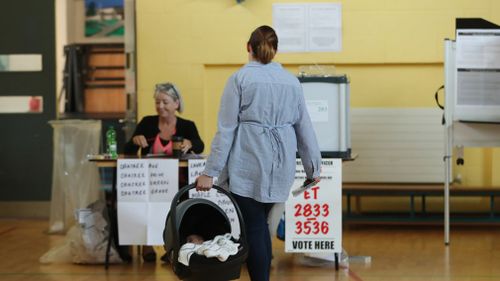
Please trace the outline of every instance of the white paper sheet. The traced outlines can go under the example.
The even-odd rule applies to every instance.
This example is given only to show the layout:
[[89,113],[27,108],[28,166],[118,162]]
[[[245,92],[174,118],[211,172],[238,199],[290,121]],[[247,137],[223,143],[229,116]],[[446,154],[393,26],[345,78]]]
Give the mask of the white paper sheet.
[[456,54],[456,67],[459,69],[500,69],[500,30],[470,30],[457,30],[456,47],[457,45]]
[[455,101],[454,119],[464,121],[500,122],[500,30],[496,29],[468,29],[466,30],[457,30],[456,51],[456,65],[457,89]]
[[341,29],[342,25],[341,22],[341,7],[340,3],[326,3],[324,4],[309,4],[309,29],[307,42],[308,42],[308,51],[324,51],[337,52],[341,51]]
[[121,245],[143,245],[147,244],[148,203],[144,202],[118,202],[118,211],[117,209],[118,221],[119,243]]
[[[286,232],[285,237],[285,252],[291,252],[314,253],[340,253],[342,250],[342,223],[341,168],[342,163],[341,159],[322,159],[322,165],[321,180],[316,186],[309,189],[296,198],[290,195],[285,204],[286,221],[285,226]],[[300,160],[297,160],[296,175],[293,190],[304,182],[305,178],[305,173]]]
[[342,45],[342,28],[341,3],[312,3],[292,4],[288,3],[286,4],[273,4],[273,25],[278,35],[279,41],[278,52],[337,52],[341,51]]
[[150,202],[148,208],[148,214],[147,237],[147,245],[163,245],[164,243],[163,236],[163,232],[165,227],[166,219],[168,213],[170,209],[171,202]]
[[119,159],[117,163],[117,186],[118,208],[118,219],[119,245],[163,245],[163,230],[165,226],[165,220],[167,215],[173,198],[178,190],[178,160],[174,159]]
[[307,34],[307,19],[306,6],[303,4],[273,4],[273,25],[278,35],[279,41],[278,52],[304,52],[307,48],[306,42]]
[[205,169],[206,161],[205,159],[189,159],[188,162],[188,175],[189,173],[188,182],[189,184],[193,184],[195,182],[197,177],[201,175],[201,174],[204,170]]

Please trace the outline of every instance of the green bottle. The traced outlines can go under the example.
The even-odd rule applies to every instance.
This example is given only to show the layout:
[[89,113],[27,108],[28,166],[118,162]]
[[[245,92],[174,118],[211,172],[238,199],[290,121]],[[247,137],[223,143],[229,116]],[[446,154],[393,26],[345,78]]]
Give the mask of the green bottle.
[[117,151],[116,132],[113,126],[109,126],[109,127],[106,133],[106,142],[107,148],[106,146],[107,153],[112,159],[116,159],[118,155],[117,156]]

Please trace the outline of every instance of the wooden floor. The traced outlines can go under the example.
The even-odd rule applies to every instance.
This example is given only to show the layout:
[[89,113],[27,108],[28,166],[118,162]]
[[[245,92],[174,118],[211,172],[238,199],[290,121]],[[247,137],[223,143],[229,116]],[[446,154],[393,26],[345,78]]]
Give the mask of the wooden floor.
[[[451,228],[451,245],[445,248],[443,241],[443,228],[438,226],[350,226],[344,229],[343,238],[343,245],[350,256],[371,256],[371,263],[364,263],[357,260],[351,261],[348,268],[341,268],[338,272],[332,267],[314,267],[302,265],[302,256],[283,253],[283,242],[274,240],[274,255],[271,280],[302,281],[350,280],[357,281],[414,281],[418,280],[435,281],[439,280],[464,281],[500,280],[500,230],[496,227],[461,226]],[[64,236],[44,234],[48,225],[48,221],[32,220],[0,220],[0,281],[27,280],[68,280],[72,281],[127,280],[145,281],[150,280],[177,280],[170,267],[159,262],[155,264],[145,264],[136,259],[130,264],[112,265],[107,272],[102,265],[51,264],[47,265],[40,264],[38,259],[51,248],[64,240]],[[247,272],[243,270],[241,280],[249,280]]]

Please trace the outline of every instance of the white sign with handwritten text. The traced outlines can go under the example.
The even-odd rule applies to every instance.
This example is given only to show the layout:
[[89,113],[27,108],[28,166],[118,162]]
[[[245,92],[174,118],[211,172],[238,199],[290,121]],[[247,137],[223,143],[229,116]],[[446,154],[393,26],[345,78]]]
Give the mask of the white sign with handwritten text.
[[119,245],[163,245],[163,231],[167,214],[170,208],[171,202],[178,189],[178,159],[119,159],[117,162],[117,188]]
[[[213,202],[220,207],[227,215],[231,225],[232,232],[232,236],[239,239],[240,233],[240,229],[238,217],[236,210],[231,200],[225,194],[221,193],[214,189],[207,191],[200,192],[193,189],[189,191],[189,198],[203,198],[209,200]],[[189,159],[188,161],[189,185],[195,182],[197,177],[202,173],[205,167],[206,163],[206,159]],[[214,178],[214,182],[216,182],[216,178]]]
[[201,175],[205,168],[206,164],[206,160],[204,159],[189,159],[188,162],[188,175],[189,173],[188,180],[188,184],[192,184],[196,181],[197,177]]
[[[342,226],[341,221],[342,217],[341,198],[341,159],[323,159],[322,164],[321,181],[316,185],[305,191],[296,197],[290,195],[285,205],[286,220],[285,227],[286,232],[285,237],[285,248],[286,252],[318,253],[340,253],[342,250]],[[305,173],[300,160],[297,160],[296,175],[293,189],[300,186],[305,180]]]

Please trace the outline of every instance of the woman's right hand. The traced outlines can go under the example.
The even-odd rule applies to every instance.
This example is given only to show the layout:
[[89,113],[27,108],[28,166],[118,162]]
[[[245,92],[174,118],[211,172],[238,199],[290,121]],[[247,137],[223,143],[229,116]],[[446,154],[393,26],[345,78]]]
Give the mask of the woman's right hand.
[[209,176],[205,175],[200,175],[196,180],[196,190],[199,191],[207,191],[211,189],[213,185],[213,178]]
[[148,144],[146,139],[144,135],[137,135],[132,138],[132,142],[136,145],[141,147],[142,148],[148,147]]

